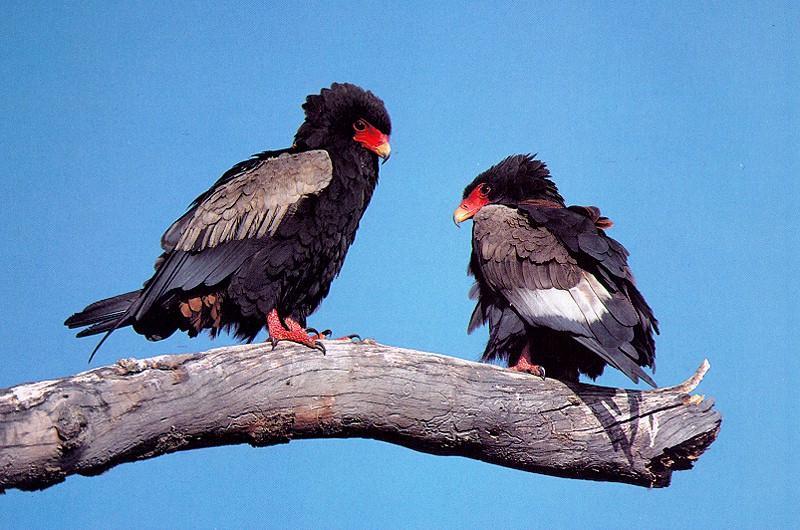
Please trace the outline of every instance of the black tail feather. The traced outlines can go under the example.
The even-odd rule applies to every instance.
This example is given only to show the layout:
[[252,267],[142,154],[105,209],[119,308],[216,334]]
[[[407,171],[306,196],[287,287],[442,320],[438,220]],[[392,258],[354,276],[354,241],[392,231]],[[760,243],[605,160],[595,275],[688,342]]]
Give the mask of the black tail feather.
[[117,325],[125,314],[125,312],[110,314],[108,319],[94,324],[87,328],[82,330],[76,334],[76,337],[81,338],[90,336],[105,332],[118,326]]
[[93,350],[89,358],[90,363],[97,351],[114,330],[121,327],[131,324],[127,316],[128,310],[141,294],[142,290],[136,290],[92,303],[82,310],[66,319],[65,325],[72,329],[80,327],[90,326],[78,332],[77,337],[84,337],[106,332]]
[[92,303],[81,311],[70,316],[64,323],[68,327],[72,329],[80,327],[92,326],[88,329],[82,331],[77,335],[81,337],[96,334],[107,330],[114,326],[112,323],[110,327],[103,326],[109,322],[116,322],[127,310],[130,306],[141,294],[141,290],[137,290],[119,295]]

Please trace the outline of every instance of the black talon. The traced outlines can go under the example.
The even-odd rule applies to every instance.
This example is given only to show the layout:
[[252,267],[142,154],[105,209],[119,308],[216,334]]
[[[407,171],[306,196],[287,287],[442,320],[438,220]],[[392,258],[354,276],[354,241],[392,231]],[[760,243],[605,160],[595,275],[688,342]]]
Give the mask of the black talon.
[[322,342],[318,341],[314,344],[313,348],[318,350],[322,352],[323,355],[326,355],[326,349],[325,345]]
[[331,329],[326,329],[320,332],[316,328],[310,327],[305,329],[308,334],[323,337],[327,337],[331,335],[332,333]]
[[269,337],[269,341],[271,345],[271,349],[274,350],[277,345],[280,341],[272,337]]
[[352,334],[345,336],[352,341],[350,342],[362,342],[362,339],[360,335],[358,334]]
[[540,376],[543,381],[546,379],[546,372],[543,366],[539,366],[540,372]]

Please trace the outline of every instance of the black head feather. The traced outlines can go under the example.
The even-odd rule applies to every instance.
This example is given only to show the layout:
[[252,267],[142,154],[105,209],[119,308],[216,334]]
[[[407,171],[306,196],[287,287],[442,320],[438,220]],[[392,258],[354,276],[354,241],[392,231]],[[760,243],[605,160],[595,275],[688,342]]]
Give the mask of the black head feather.
[[535,199],[541,199],[553,201],[563,205],[564,201],[558,191],[557,187],[550,177],[550,173],[545,163],[534,158],[535,155],[525,154],[511,155],[480,174],[464,189],[464,199],[479,185],[483,184],[489,187],[488,196],[490,203],[516,205],[523,201]]
[[306,118],[296,133],[295,142],[298,148],[313,149],[322,148],[329,144],[334,137],[342,137],[353,138],[353,123],[359,119],[364,119],[386,135],[391,135],[391,122],[382,100],[369,91],[350,83],[333,83],[330,88],[325,88],[317,95],[308,95],[303,106]]

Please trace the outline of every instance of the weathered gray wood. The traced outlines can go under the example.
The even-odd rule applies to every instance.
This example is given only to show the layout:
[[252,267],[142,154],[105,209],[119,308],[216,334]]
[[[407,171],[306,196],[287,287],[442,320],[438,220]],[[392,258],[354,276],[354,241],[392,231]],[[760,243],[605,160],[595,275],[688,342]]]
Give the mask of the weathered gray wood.
[[432,454],[464,456],[518,469],[566,477],[622,482],[651,487],[668,486],[673,470],[687,469],[715,438],[722,421],[711,400],[689,395],[705,373],[707,363],[684,385],[650,391],[630,391],[587,385],[571,385],[464,360],[371,343],[354,344],[329,341],[327,355],[295,345],[280,345],[273,351],[265,344],[220,348],[205,353],[164,356],[143,360],[127,360],[62,379],[22,385],[0,391],[0,492],[8,488],[36,490],[61,482],[70,474],[96,475],[120,463],[144,459],[179,450],[237,443],[265,446],[301,438],[354,437],[378,439]]

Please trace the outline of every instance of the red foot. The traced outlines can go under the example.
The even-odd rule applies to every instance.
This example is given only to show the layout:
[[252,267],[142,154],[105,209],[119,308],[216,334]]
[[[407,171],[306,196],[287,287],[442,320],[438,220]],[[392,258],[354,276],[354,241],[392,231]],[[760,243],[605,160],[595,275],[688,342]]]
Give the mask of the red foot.
[[540,377],[544,380],[546,376],[545,369],[541,366],[533,363],[532,364],[528,347],[527,344],[523,349],[522,353],[516,364],[510,367],[511,370],[529,373]]
[[[311,335],[301,326],[289,317],[282,322],[277,312],[274,308],[267,316],[267,321],[268,331],[270,336],[269,340],[274,348],[277,343],[284,340],[304,345],[310,348],[317,349],[325,354],[325,346],[319,340],[325,335],[317,333]],[[282,323],[285,322],[286,326]]]

